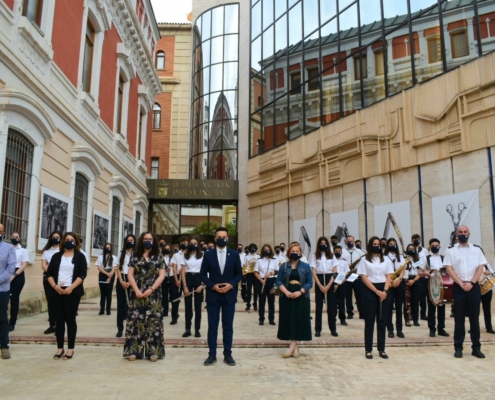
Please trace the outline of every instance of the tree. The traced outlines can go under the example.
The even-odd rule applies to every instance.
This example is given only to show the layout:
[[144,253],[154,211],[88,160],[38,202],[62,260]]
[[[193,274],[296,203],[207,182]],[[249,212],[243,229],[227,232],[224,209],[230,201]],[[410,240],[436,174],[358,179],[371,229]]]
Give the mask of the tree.
[[[208,220],[204,220],[193,228],[188,231],[187,234],[191,234],[214,235],[216,230],[220,226],[216,221],[212,221],[208,225]],[[229,236],[236,236],[237,230],[236,224],[231,222],[231,223],[226,224],[225,228],[227,229]]]

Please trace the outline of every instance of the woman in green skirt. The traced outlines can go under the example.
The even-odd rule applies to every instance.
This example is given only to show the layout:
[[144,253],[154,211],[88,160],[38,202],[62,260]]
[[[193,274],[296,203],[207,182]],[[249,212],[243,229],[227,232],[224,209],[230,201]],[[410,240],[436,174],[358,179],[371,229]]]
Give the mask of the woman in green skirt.
[[309,264],[302,262],[300,259],[302,255],[302,249],[298,243],[292,243],[287,252],[290,261],[281,265],[277,277],[277,285],[281,292],[280,296],[279,319],[278,339],[283,340],[290,340],[290,345],[289,350],[283,354],[284,358],[292,357],[299,358],[299,350],[297,346],[297,341],[308,341],[312,340],[310,315],[310,303],[309,292],[313,285],[313,279],[311,270]]

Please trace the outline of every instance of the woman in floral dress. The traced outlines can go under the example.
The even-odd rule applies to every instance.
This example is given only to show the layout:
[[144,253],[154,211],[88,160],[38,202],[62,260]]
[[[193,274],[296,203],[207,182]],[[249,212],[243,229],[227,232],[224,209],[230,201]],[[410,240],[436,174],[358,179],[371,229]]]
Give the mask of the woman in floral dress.
[[164,338],[162,299],[161,284],[165,276],[165,266],[163,257],[160,253],[157,241],[153,234],[148,232],[142,234],[138,240],[135,253],[131,257],[129,264],[128,280],[132,287],[129,310],[128,310],[124,348],[124,356],[130,361],[147,357],[150,361],[154,362],[165,357]]

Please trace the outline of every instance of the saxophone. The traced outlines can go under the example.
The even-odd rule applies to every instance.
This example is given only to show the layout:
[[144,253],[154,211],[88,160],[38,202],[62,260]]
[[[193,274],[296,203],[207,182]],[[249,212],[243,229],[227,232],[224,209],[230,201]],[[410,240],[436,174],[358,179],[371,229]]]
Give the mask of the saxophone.
[[391,274],[391,280],[392,284],[398,279],[403,270],[405,270],[405,269],[411,261],[410,257],[407,257],[406,261],[396,270]]
[[357,273],[357,266],[359,262],[360,262],[362,258],[366,256],[366,254],[364,254],[360,257],[349,266],[350,271],[347,273],[346,277],[347,277],[354,273]]

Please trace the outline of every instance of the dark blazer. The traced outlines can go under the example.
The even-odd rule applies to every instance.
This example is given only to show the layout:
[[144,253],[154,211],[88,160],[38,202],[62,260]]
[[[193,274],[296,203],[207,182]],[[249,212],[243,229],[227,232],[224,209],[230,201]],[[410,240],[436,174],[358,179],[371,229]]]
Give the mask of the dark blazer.
[[[223,275],[221,272],[216,249],[204,253],[200,274],[202,282],[206,285],[206,303],[214,303],[218,301],[220,296],[224,296],[228,304],[235,304],[237,300],[238,284],[242,278],[242,268],[239,255],[237,251],[226,248],[225,266]],[[214,285],[219,283],[230,283],[234,288],[223,295],[213,290]]]
[[[82,253],[78,251],[74,251],[74,256],[72,261],[74,265],[74,269],[73,273],[72,282],[73,282],[78,278],[82,278],[83,282],[87,274],[87,262],[85,257]],[[52,277],[57,285],[58,283],[58,278],[61,261],[63,254],[62,252],[56,252],[52,257],[48,267],[46,276],[47,278]],[[83,296],[84,292],[83,283],[82,283],[74,289],[72,293],[79,296]],[[52,289],[55,294],[56,292]]]

